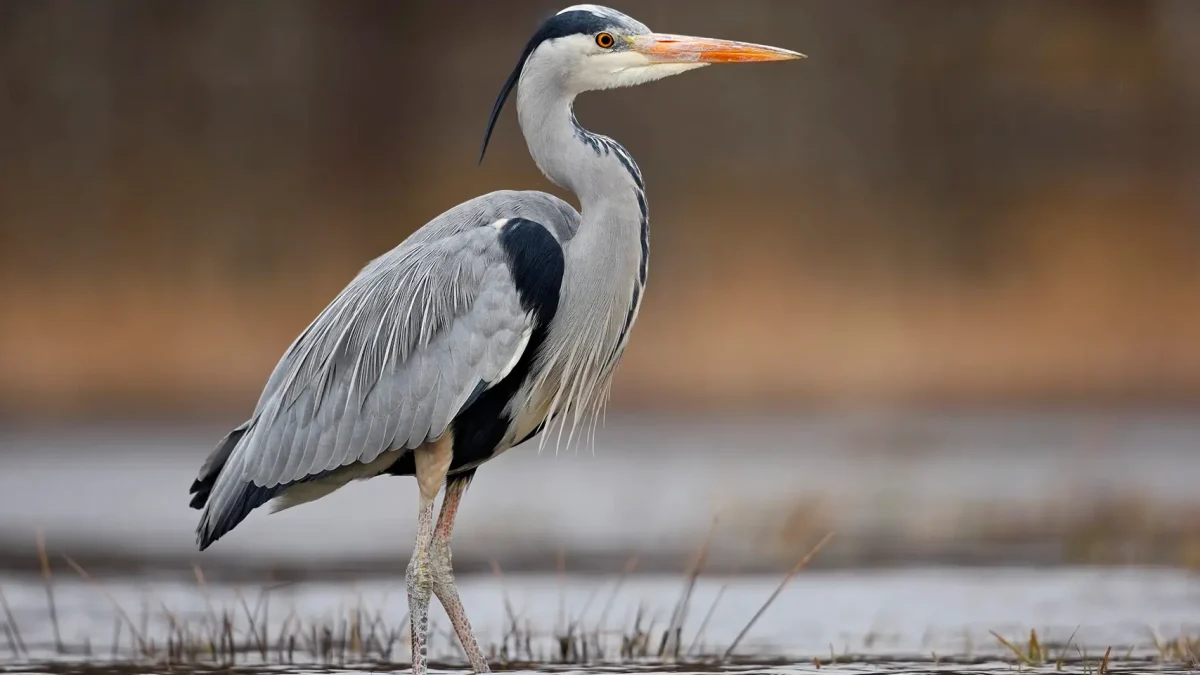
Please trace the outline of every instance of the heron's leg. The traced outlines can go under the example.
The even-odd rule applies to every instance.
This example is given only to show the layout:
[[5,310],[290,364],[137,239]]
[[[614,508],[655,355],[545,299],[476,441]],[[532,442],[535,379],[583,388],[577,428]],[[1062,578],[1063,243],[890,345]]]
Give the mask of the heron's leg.
[[461,499],[475,471],[471,471],[454,477],[448,481],[438,521],[436,525],[432,547],[433,591],[444,607],[474,672],[479,673],[490,672],[487,662],[473,634],[454,581],[450,543],[454,522]]
[[431,546],[435,527],[433,510],[437,493],[444,482],[452,457],[452,443],[451,434],[447,433],[438,441],[414,450],[416,476],[420,491],[420,505],[418,515],[416,539],[413,554],[408,565],[406,576],[410,616],[413,675],[425,675],[427,671],[427,655],[428,609],[433,583],[433,571],[431,563]]

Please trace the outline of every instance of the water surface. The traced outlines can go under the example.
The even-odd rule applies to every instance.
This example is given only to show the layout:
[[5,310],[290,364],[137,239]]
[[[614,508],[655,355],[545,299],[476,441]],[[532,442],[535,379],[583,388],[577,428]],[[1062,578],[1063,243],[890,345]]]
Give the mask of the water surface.
[[[887,669],[951,669],[1014,658],[991,632],[1023,645],[1033,629],[1052,660],[1064,655],[1068,663],[1098,661],[1109,646],[1121,663],[1154,661],[1164,642],[1181,636],[1200,637],[1200,578],[1184,572],[1161,569],[1066,569],[921,569],[801,573],[779,596],[732,654],[734,663],[758,662],[836,665],[879,671],[873,664],[888,663]],[[117,605],[162,660],[184,625],[192,639],[202,642],[228,616],[233,637],[247,647],[234,660],[247,668],[265,662],[248,630],[250,615],[265,634],[266,664],[338,666],[382,662],[398,669],[408,662],[405,593],[400,579],[373,579],[352,583],[281,584],[264,593],[260,586],[210,585],[202,588],[181,578],[109,579],[93,584],[65,578],[54,585],[61,635],[71,653],[57,654],[42,585],[33,577],[0,578],[27,652],[7,655],[5,668],[27,668],[36,663],[121,662],[147,656],[118,614]],[[480,641],[496,662],[553,664],[565,660],[636,665],[662,661],[656,651],[684,583],[679,577],[653,575],[605,578],[596,576],[510,575],[463,577],[460,589]],[[711,668],[711,657],[723,653],[780,582],[780,577],[699,578],[682,625],[679,657],[697,669]],[[443,612],[433,608],[431,653],[441,664],[456,665],[463,660]],[[562,650],[562,637],[588,641],[588,656]],[[338,647],[352,637],[356,619],[359,642],[391,640],[389,646]],[[642,654],[627,655],[622,645],[638,635],[649,645]]]

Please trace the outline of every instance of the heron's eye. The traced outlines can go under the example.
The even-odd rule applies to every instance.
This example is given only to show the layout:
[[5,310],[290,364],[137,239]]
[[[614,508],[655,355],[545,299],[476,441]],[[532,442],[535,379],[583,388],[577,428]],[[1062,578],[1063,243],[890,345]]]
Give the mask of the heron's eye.
[[596,35],[596,43],[600,48],[609,49],[614,46],[615,40],[611,33],[603,32]]

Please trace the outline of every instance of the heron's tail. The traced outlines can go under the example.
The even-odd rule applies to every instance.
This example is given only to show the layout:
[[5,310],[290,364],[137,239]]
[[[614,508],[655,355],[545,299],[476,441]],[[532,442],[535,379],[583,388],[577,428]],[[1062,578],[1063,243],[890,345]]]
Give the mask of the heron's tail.
[[249,428],[251,423],[247,421],[226,435],[217,445],[203,464],[189,491],[192,496],[189,506],[194,509],[203,509],[207,503],[217,479],[229,458],[233,450]]
[[231,484],[227,476],[225,481],[219,481],[232,454],[252,426],[253,420],[249,420],[230,432],[216,447],[205,462],[188,492],[193,495],[189,505],[193,508],[203,510],[196,532],[199,549],[203,550],[232,529],[246,517],[250,511],[265,503],[275,496],[279,488],[264,488],[251,483]]

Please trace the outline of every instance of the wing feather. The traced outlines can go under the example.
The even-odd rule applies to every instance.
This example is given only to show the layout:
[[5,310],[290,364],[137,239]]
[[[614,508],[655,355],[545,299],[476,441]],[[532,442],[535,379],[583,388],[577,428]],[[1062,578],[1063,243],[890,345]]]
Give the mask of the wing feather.
[[[481,228],[421,246],[424,255],[402,257],[396,269],[381,266],[365,271],[329,306],[278,366],[289,373],[262,407],[250,430],[235,449],[227,468],[216,482],[210,504],[221,509],[223,493],[245,481],[265,489],[291,483],[357,462],[370,462],[391,447],[412,449],[441,436],[461,404],[480,381],[493,382],[524,346],[516,337],[529,329],[531,319],[523,309],[493,228]],[[394,287],[404,278],[415,278],[406,305],[413,310],[400,316],[386,312],[390,298],[404,295]],[[485,265],[454,264],[457,256],[483,256]],[[379,432],[371,432],[378,420]]]

